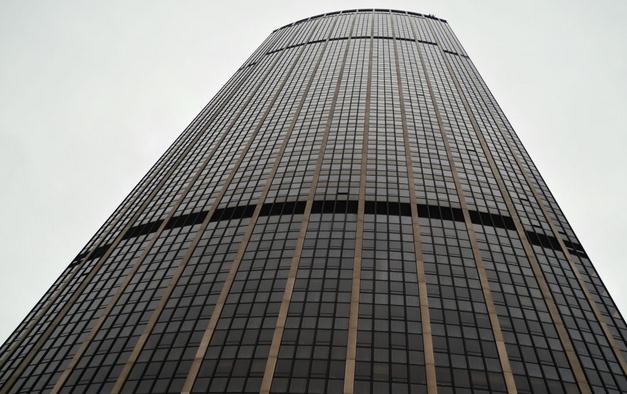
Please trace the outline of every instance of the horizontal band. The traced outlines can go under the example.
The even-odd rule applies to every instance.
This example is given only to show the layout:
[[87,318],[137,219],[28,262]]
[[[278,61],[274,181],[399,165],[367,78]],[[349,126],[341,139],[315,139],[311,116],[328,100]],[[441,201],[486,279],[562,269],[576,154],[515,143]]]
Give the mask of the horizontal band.
[[[376,201],[365,201],[364,213],[369,214],[411,217],[411,204],[404,202]],[[313,202],[311,213],[316,214],[332,213],[339,214],[357,214],[358,200],[318,200]],[[417,204],[418,217],[464,222],[462,209],[454,207]],[[469,210],[470,217],[473,224],[501,228],[516,231],[512,217],[498,214]],[[304,213],[306,201],[280,202],[263,204],[259,216],[293,215]],[[210,222],[248,218],[252,217],[256,205],[217,208],[211,217]],[[171,217],[164,229],[169,229],[200,224],[206,219],[207,211]],[[561,250],[558,239],[541,233],[527,230],[526,235],[531,244],[556,250]],[[161,225],[164,220],[158,220],[131,227],[122,238],[127,239],[155,232]],[[563,240],[570,253],[583,257],[588,257],[583,248],[580,244]],[[103,256],[111,245],[104,245],[95,249],[89,259],[93,259]],[[79,264],[89,253],[89,251],[76,256],[71,265]]]

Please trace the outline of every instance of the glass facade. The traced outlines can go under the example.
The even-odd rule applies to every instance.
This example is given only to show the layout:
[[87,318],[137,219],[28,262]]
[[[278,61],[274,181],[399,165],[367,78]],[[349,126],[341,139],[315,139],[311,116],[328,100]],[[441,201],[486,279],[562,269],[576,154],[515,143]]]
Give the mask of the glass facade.
[[363,9],[324,14],[293,23],[273,32],[198,115],[86,245],[0,349],[0,392],[5,393],[53,392],[222,393],[616,393],[627,392],[627,326],[533,162],[446,21],[427,15],[393,10]]

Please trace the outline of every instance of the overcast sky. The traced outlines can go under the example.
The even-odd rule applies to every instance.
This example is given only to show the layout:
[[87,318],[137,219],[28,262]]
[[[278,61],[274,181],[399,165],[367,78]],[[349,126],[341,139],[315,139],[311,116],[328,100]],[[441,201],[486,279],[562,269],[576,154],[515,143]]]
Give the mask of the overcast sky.
[[625,247],[627,243],[627,154],[627,116],[627,1],[293,1],[4,1],[0,2],[0,206],[0,342],[4,341],[65,267],[167,147],[267,35],[277,27],[308,16],[343,9],[373,7],[402,9],[431,14],[448,20],[529,151],[624,315],[627,310]]

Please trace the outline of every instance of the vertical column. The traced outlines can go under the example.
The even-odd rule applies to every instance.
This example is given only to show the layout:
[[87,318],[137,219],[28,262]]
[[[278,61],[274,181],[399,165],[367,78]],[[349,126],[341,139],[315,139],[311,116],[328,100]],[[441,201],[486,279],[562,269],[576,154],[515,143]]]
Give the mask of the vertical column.
[[590,389],[582,369],[581,365],[573,348],[570,339],[561,319],[559,312],[551,296],[551,294],[532,249],[528,242],[523,228],[517,213],[512,204],[511,198],[507,192],[502,179],[495,164],[485,140],[477,124],[476,120],[468,108],[468,104],[462,93],[459,83],[452,72],[441,47],[437,45],[440,56],[444,61],[445,68],[453,83],[462,103],[466,113],[485,156],[492,174],[496,181],[497,185],[508,211],[512,218],[520,239],[524,247],[544,296],[549,309],[575,376],[580,391],[584,393],[589,393]]
[[[135,309],[142,309],[147,319],[161,296],[169,284],[170,275],[185,266],[185,257],[203,232],[202,228],[205,224],[175,229],[166,228],[184,197],[189,191],[210,161],[214,159],[214,155],[210,154],[198,164],[200,168],[185,185],[185,189],[169,210],[168,214],[153,237],[150,247],[135,263],[131,273],[115,294],[113,301],[97,323],[98,325],[66,370],[62,378],[71,377],[71,384],[89,382],[91,389],[98,390],[114,374],[120,373],[120,369],[101,368],[101,373],[94,379],[86,373],[94,363],[100,363],[98,352],[107,351],[107,342],[114,341],[120,347],[131,351],[138,340],[143,342],[146,338],[140,335],[141,331],[119,336],[115,326],[133,324],[125,321]],[[229,124],[224,128],[217,128],[223,139],[232,136],[231,129],[240,118],[248,103],[256,97],[255,92],[259,90],[275,94],[281,91],[278,85],[271,89],[267,89],[268,76],[272,75],[274,67],[281,57],[277,55],[260,71],[261,77],[252,91],[246,93],[247,100],[240,104],[240,110],[235,113],[233,117],[227,117]],[[237,162],[234,153],[244,145],[239,160],[246,153],[258,131],[258,127],[240,144],[209,144],[203,149],[210,149],[214,153],[225,146],[234,148],[228,159]],[[129,354],[117,351],[108,353],[108,359],[113,359],[115,364],[124,365],[125,360],[119,358]],[[144,305],[140,300],[157,298],[151,305]],[[136,330],[143,330],[145,321],[136,322]],[[57,384],[55,390],[59,390],[63,383],[61,379]],[[289,70],[285,70],[283,83],[289,74]],[[82,368],[75,369],[82,358]],[[270,109],[271,105],[263,108],[266,114]],[[294,56],[291,64],[293,68],[296,61]],[[205,222],[209,221],[211,214],[206,216]],[[96,333],[101,337],[94,341]],[[147,287],[146,283],[153,284]],[[162,259],[167,254],[167,259]]]
[[[288,311],[294,290],[297,274],[313,206],[315,192],[317,188],[322,164],[329,136],[330,127],[326,127],[321,140],[316,162],[312,175],[311,183],[304,209],[304,217],[300,225],[294,253],[292,258],[282,299],[265,368],[260,393],[269,393],[272,388],[276,391],[281,391],[282,384],[273,386],[273,380],[288,315]],[[340,31],[352,31],[356,22],[356,18],[350,16],[343,21],[338,22],[339,27],[326,39],[325,46],[328,45],[329,39]],[[341,81],[342,72],[340,72],[339,78],[335,81],[336,89],[332,99],[331,108],[335,106]],[[319,99],[325,89],[316,89],[312,95],[311,100]],[[299,125],[304,128],[299,131],[310,138],[303,121]],[[321,78],[323,81],[322,75],[314,75],[318,81],[316,85],[322,87]],[[303,165],[307,165],[314,157],[306,156]],[[325,63],[322,70],[329,71],[329,65]],[[348,55],[348,48],[346,48],[345,58]],[[312,108],[312,101],[308,109]],[[343,64],[341,69],[345,69]],[[327,61],[331,60],[330,56]]]
[[[516,173],[521,175],[525,183],[524,188],[525,192],[529,192],[537,204],[541,216],[546,220],[551,232],[555,237],[596,316],[625,373],[625,362],[618,344],[625,341],[614,324],[610,309],[615,307],[608,296],[605,301],[601,297],[597,286],[605,290],[591,264],[583,252],[580,245],[574,246],[577,240],[558,206],[517,137],[507,120],[469,60],[464,59],[453,63],[458,65],[460,78],[465,82],[464,87],[475,92],[475,101],[479,103],[489,121],[500,137],[501,145],[514,155],[508,156],[510,166],[514,164]],[[578,259],[587,261],[590,267],[580,266]],[[573,240],[569,245],[567,239]],[[594,276],[598,282],[589,277]],[[497,153],[502,154],[500,149]],[[619,321],[623,319],[618,316]],[[615,329],[615,333],[610,332]],[[592,272],[588,271],[591,267]]]
[[[373,48],[374,44],[372,36],[373,25],[372,16],[370,14],[370,24],[368,52],[368,65],[366,81],[366,88],[364,100],[365,106],[363,117],[363,133],[361,151],[361,156],[356,228],[354,260],[352,275],[351,301],[349,315],[349,321],[347,343],[347,348],[343,390],[344,394],[353,394],[355,386],[355,373],[356,365],[358,316],[360,297],[360,281],[362,250],[364,227],[364,216],[366,181],[368,158],[368,136],[370,124],[370,117],[372,86],[373,54]],[[362,116],[358,112],[357,117]]]
[[[282,306],[285,322],[281,330],[281,339],[277,334],[273,340],[273,347],[280,342],[272,381],[265,377],[264,389],[274,393],[311,392],[341,393],[345,360],[351,268],[353,258],[355,222],[355,210],[345,202],[336,201],[338,188],[344,187],[343,183],[335,183],[340,164],[352,165],[353,156],[347,153],[353,148],[351,141],[358,141],[359,136],[350,126],[350,113],[359,109],[346,110],[348,103],[353,101],[352,87],[354,61],[359,65],[360,40],[353,41],[351,37],[356,26],[363,23],[363,17],[352,18],[350,30],[344,36],[349,38],[334,41],[331,45],[337,48],[335,58],[325,69],[323,74],[331,80],[330,87],[319,91],[320,103],[317,111],[323,114],[323,139],[319,158],[316,163],[307,202],[310,207],[306,229],[302,226],[299,238],[302,243],[298,260],[291,267],[293,286],[288,303],[285,297]],[[315,201],[317,195],[328,201]],[[311,114],[315,125],[318,116]]]
[[[405,152],[411,209],[414,247],[416,260],[416,270],[419,289],[418,288],[421,321],[423,331],[424,353],[426,373],[427,391],[429,394],[433,394],[437,393],[437,380],[436,376],[433,343],[431,332],[431,325],[428,300],[428,292],[425,273],[424,263],[424,259],[422,255],[422,246],[420,238],[421,231],[418,217],[415,185],[416,185],[413,172],[414,165],[410,149],[411,148],[407,121],[406,106],[404,94],[405,90],[401,70],[401,65],[402,53],[400,58],[398,44],[395,33],[394,48],[394,52],[396,68],[396,76],[398,83],[398,88],[401,116],[401,122],[403,130],[403,140]],[[411,30],[407,33],[411,34]]]
[[[477,106],[481,94],[468,94],[467,79],[457,87],[450,66],[454,64],[464,64],[468,62],[462,53],[446,45],[436,56],[445,72],[443,78],[450,82],[452,95],[464,109],[464,115],[478,146],[464,154],[474,162],[483,162],[485,168],[493,172],[490,160],[496,158],[496,169],[500,173],[489,176],[498,188],[499,176],[507,190],[500,188],[505,209],[505,223],[488,215],[475,215],[473,221],[487,268],[489,280],[496,300],[498,314],[505,332],[506,343],[518,389],[522,391],[531,390],[535,391],[568,392],[578,389],[557,329],[533,270],[528,252],[524,247],[529,245],[526,235],[530,234],[536,245],[535,231],[548,239],[545,234],[548,227],[541,218],[541,211],[530,194],[528,186],[520,181],[517,170],[511,168],[503,170],[503,166],[512,161],[512,155],[503,150],[504,144],[490,123],[491,112],[484,107],[472,114],[473,105]],[[569,315],[577,316],[588,312],[571,308],[563,301],[578,298],[570,296],[572,283],[569,274],[562,270],[563,263],[551,263],[559,258],[553,249],[532,246],[546,277],[547,282],[567,329],[577,326],[571,333],[573,342],[577,349],[577,355],[583,364],[588,357],[587,345],[578,341],[588,342],[595,337],[586,334],[589,318],[572,319]],[[528,231],[522,239],[509,215],[506,198],[513,200],[523,226],[527,226]],[[491,139],[487,145],[491,152],[484,153],[485,148],[477,135],[477,130]],[[588,368],[586,372],[591,385],[595,372]],[[433,23],[433,29],[441,28],[443,24]],[[466,103],[458,97],[466,93]],[[611,378],[602,380],[604,385],[611,382]],[[472,126],[471,115],[477,125]]]
[[[205,332],[191,369],[183,388],[183,392],[189,392],[192,390],[205,390],[210,383],[211,377],[211,367],[212,359],[206,359],[205,355],[210,348],[219,349],[223,340],[219,338],[212,340],[213,333],[215,332],[220,316],[220,310],[224,307],[227,297],[231,298],[229,290],[234,280],[235,273],[238,272],[238,266],[242,259],[255,222],[258,216],[262,204],[258,204],[250,225],[245,235],[228,277],[227,278],[223,290],[217,303],[208,328]],[[269,181],[260,201],[263,203],[271,186],[271,181]],[[277,160],[274,171],[275,173],[278,168],[281,160]],[[204,374],[198,374],[202,370]],[[267,322],[274,321],[273,318]],[[210,390],[215,391],[210,386]],[[344,59],[347,57],[345,53]],[[231,302],[235,302],[234,298]]]
[[[587,377],[594,390],[616,390],[620,385],[618,381],[625,375],[625,364],[620,350],[600,308],[595,299],[586,281],[586,274],[579,271],[574,255],[567,246],[557,226],[555,217],[549,212],[545,202],[538,192],[509,141],[508,132],[495,117],[494,108],[485,102],[488,92],[474,88],[476,76],[465,72],[469,61],[454,55],[447,55],[447,61],[452,73],[455,72],[462,93],[483,137],[506,188],[508,193],[526,231],[538,232],[547,238],[554,239],[553,245],[549,248],[536,247],[536,253],[549,256],[549,261],[555,260],[549,270],[546,264],[544,268],[545,274],[558,280],[557,286],[553,291],[554,296],[560,298],[558,306],[565,319],[566,327],[571,335],[578,355],[584,365]],[[616,367],[622,369],[622,373],[607,373]],[[591,368],[592,361],[597,368]],[[601,379],[598,374],[604,375]]]
[[[504,378],[506,388],[508,393],[516,393],[517,391],[510,364],[499,320],[497,316],[491,291],[489,285],[485,267],[482,257],[477,244],[477,240],[468,210],[466,197],[463,190],[455,160],[452,153],[450,144],[446,129],[440,109],[440,104],[437,102],[433,86],[431,74],[428,71],[425,59],[423,59],[421,51],[418,51],[429,92],[435,111],[437,122],[437,126],[441,132],[448,159],[452,169],[452,173],[456,189],[459,195],[459,200],[467,233],[479,280],[480,286],[489,320],[500,363],[500,368]],[[491,382],[496,386],[491,390],[496,390],[500,389],[500,382]],[[494,366],[487,365],[488,370]],[[418,44],[419,48],[423,44]],[[474,313],[478,314],[479,310]]]

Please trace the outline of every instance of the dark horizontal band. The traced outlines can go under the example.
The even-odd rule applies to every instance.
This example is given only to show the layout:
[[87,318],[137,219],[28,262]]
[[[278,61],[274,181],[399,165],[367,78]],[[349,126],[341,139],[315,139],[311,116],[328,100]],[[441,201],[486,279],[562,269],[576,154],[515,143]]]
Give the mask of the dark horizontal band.
[[[437,43],[429,41],[419,40],[410,38],[406,38],[387,36],[354,36],[348,37],[339,37],[329,38],[328,41],[338,41],[352,39],[350,40],[363,39],[376,39],[393,40],[395,39],[401,41],[418,42],[430,45],[437,45]],[[266,53],[266,55],[272,54],[278,52],[288,49],[296,48],[305,45],[323,43],[327,41],[326,39],[321,39],[317,40],[313,40],[299,43],[272,50]]]
[[[356,214],[358,209],[358,200],[317,200],[312,203],[311,214]],[[365,201],[364,208],[364,214],[399,216],[411,216],[411,207],[409,203],[401,202],[377,201]],[[463,222],[464,218],[462,209],[454,207],[417,204],[418,217]],[[516,231],[512,217],[498,214],[469,210],[470,220],[474,224]],[[304,214],[306,202],[301,200],[294,202],[279,202],[262,204],[259,217],[270,216]],[[248,218],[252,217],[257,205],[247,205],[216,209],[210,218],[210,222]],[[172,217],[166,224],[165,229],[169,229],[200,224],[206,219],[209,211],[203,211]],[[526,236],[531,244],[556,250],[561,250],[558,239],[544,234],[526,230]],[[132,227],[124,234],[123,239],[127,239],[151,233],[157,231],[162,224],[164,220],[158,220]],[[76,265],[88,256],[92,259],[103,256],[111,245],[104,245],[94,249],[93,253],[87,252],[79,254],[70,265]],[[564,240],[566,246],[571,254],[588,257],[580,244]]]
[[[438,45],[434,42],[416,39],[400,37],[384,36],[353,36],[351,37],[341,37],[329,38],[328,41],[348,40],[350,38],[351,40],[364,39],[372,39],[395,40],[413,42],[417,42],[429,45]],[[323,43],[327,41],[326,39],[319,39],[290,45],[272,50],[265,53],[264,56],[306,45]],[[458,53],[450,50],[442,49],[445,53],[467,58],[467,55]],[[260,61],[256,61],[243,66],[242,69],[256,65]]]

